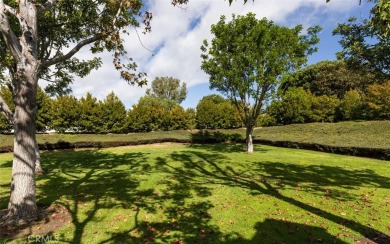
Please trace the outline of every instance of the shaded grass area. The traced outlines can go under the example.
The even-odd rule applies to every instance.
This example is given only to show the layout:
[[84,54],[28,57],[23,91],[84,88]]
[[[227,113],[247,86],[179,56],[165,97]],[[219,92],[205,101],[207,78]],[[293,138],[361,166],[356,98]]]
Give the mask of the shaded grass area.
[[[256,146],[254,155],[242,154],[242,145],[228,144],[209,145],[175,146],[146,146],[131,148],[53,152],[43,152],[42,165],[49,173],[38,177],[38,200],[40,205],[59,203],[67,207],[73,218],[72,222],[53,234],[58,240],[68,243],[144,243],[148,242],[167,243],[308,243],[353,243],[364,238],[368,238],[378,243],[390,242],[390,173],[389,162],[308,151],[261,146]],[[0,208],[6,208],[11,166],[11,154],[3,154],[0,160]]]

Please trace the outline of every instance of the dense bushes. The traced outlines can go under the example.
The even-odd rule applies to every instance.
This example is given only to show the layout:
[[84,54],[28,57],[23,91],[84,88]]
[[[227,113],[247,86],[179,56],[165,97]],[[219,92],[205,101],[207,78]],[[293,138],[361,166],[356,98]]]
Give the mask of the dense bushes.
[[224,99],[224,98],[218,95],[213,94],[208,96],[203,97],[199,102],[196,108],[196,127],[199,129],[215,129],[219,128],[227,129],[241,127],[242,124],[237,110],[228,99]]
[[[127,112],[124,105],[116,95],[112,92],[106,96],[106,98],[101,102],[90,93],[78,99],[70,95],[65,95],[54,98],[50,98],[43,90],[39,89],[38,94],[37,127],[37,131],[43,132],[49,130],[54,130],[60,133],[70,132],[77,133],[123,133],[136,132],[167,131],[183,129],[222,129],[236,128],[241,126],[239,115],[229,100],[225,99],[218,95],[212,95],[204,97],[199,103],[196,110],[190,107],[186,110],[173,100],[160,98],[155,96],[145,96],[140,99],[138,103],[134,105]],[[12,127],[1,114],[0,119],[0,133],[11,132]],[[6,87],[1,87],[2,96],[9,100],[12,100],[12,95]]]
[[[37,131],[44,131],[51,129],[61,133],[65,132],[90,133],[123,133],[134,132],[167,131],[183,129],[228,129],[242,127],[240,115],[230,101],[218,95],[210,95],[202,98],[195,109],[191,108],[184,110],[176,101],[147,96],[143,97],[128,112],[120,100],[113,92],[107,95],[103,101],[99,101],[88,92],[85,97],[78,99],[72,96],[66,95],[51,99],[43,90],[39,89],[37,103],[37,118],[36,122]],[[308,88],[291,86],[286,90],[280,90],[279,95],[266,109],[264,114],[260,116],[257,122],[257,126],[284,125],[289,124],[319,122],[332,122],[354,120],[383,120],[390,119],[390,81],[379,84],[368,85],[365,92],[354,89],[345,92],[340,99],[335,95],[315,95]],[[12,127],[1,114],[0,119],[0,133],[11,133]],[[3,86],[0,91],[4,99],[12,101],[12,95],[7,88]]]
[[[126,110],[123,104],[113,92],[107,95],[103,101],[99,101],[88,92],[86,96],[79,99],[69,95],[60,96],[53,99],[48,96],[40,87],[37,92],[37,107],[36,128],[38,132],[43,132],[51,129],[61,133],[68,131],[72,132],[89,133],[119,133],[126,132],[125,121],[126,123]],[[0,116],[0,132],[5,133],[12,131],[12,126],[6,121],[5,117]],[[3,86],[1,89],[2,96],[12,100],[12,94],[8,94],[9,90]],[[13,104],[11,101],[7,103]]]
[[373,120],[390,119],[390,81],[380,84],[375,84],[368,86],[366,94],[356,90],[351,90],[346,92],[340,100],[334,95],[321,95],[317,96],[302,87],[291,87],[268,107],[266,113],[261,120],[261,125],[269,125],[301,123],[318,122],[331,122],[353,120]]
[[149,96],[145,96],[139,100],[138,104],[134,105],[133,106],[128,113],[127,120],[127,127],[128,131],[133,132],[141,132],[156,131],[161,130],[165,131],[181,129],[189,129],[193,124],[193,116],[190,111],[187,113],[181,106],[174,102],[169,100],[164,100],[156,98]]

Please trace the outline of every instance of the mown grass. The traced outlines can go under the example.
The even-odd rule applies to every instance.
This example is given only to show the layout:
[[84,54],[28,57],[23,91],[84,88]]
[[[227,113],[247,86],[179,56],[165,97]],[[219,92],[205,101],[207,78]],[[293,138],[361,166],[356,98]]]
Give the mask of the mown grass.
[[356,147],[369,148],[390,149],[390,121],[368,121],[354,122],[329,123],[321,123],[299,124],[271,127],[266,127],[256,130],[254,134],[256,138],[274,141],[288,141],[308,143],[314,143],[324,145],[342,147]]
[[[234,243],[305,243],[309,242],[338,243],[354,243],[365,236],[381,244],[390,241],[390,162],[301,150],[256,145],[254,154],[249,155],[242,152],[242,145],[225,144],[186,146],[182,145],[127,147],[97,150],[42,152],[42,165],[49,173],[38,176],[37,189],[39,205],[60,203],[67,207],[72,215],[73,221],[53,234],[60,242],[75,243],[144,243],[148,242],[165,243]],[[12,154],[2,154],[0,161],[0,208],[7,208]],[[21,243],[26,240],[15,240]]]
[[[68,142],[72,143],[79,142],[95,142],[128,141],[132,142],[137,141],[144,140],[163,139],[167,138],[180,139],[189,139],[190,135],[190,131],[180,130],[176,131],[161,131],[145,133],[119,134],[58,134],[54,133],[50,134],[37,134],[37,139],[39,144],[63,142]],[[13,145],[13,135],[5,135],[0,134],[0,147],[4,147]]]

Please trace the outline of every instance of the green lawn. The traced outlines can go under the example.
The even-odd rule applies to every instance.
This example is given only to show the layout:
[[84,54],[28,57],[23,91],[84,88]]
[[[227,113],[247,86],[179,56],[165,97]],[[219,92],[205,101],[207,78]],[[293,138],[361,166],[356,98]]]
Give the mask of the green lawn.
[[[390,162],[301,150],[278,148],[266,146],[255,146],[255,154],[249,155],[242,152],[242,145],[225,144],[184,146],[183,145],[128,147],[98,150],[47,152],[42,153],[42,165],[49,173],[38,177],[37,196],[40,205],[59,203],[67,206],[74,220],[54,233],[55,238],[68,243],[143,243],[147,242],[166,243],[219,243],[305,243],[310,242],[335,243],[353,243],[365,236],[379,243],[389,242],[390,228]],[[0,160],[0,209],[7,206],[12,154],[2,154]]]

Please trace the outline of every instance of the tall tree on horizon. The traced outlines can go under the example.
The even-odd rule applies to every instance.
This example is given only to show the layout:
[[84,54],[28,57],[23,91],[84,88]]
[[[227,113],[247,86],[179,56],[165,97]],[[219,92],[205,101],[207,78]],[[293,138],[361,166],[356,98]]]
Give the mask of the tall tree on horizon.
[[147,89],[146,94],[153,97],[165,100],[170,100],[175,102],[179,104],[186,99],[187,93],[186,83],[184,82],[181,83],[180,80],[172,77],[157,77],[152,81],[151,88]]

